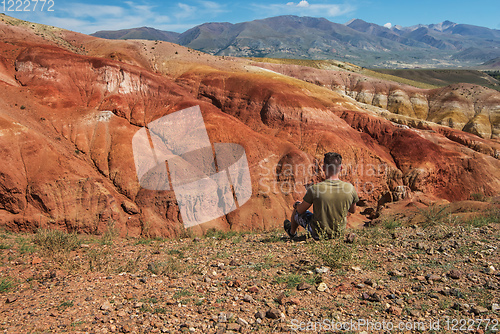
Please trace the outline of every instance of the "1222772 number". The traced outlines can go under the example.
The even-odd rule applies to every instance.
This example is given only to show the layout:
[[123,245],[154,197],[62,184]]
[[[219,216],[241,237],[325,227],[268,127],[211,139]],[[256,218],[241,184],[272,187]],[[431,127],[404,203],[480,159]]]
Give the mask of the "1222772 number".
[[27,12],[42,11],[46,11],[51,12],[55,10],[53,8],[55,4],[53,0],[2,0],[1,2],[2,8],[4,12]]

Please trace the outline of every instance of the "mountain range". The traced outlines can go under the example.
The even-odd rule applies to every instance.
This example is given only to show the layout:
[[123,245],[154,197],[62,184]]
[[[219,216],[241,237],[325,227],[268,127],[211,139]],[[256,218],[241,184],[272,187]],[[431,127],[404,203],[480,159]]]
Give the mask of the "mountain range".
[[112,31],[97,31],[93,36],[110,39],[138,39],[167,41],[185,46],[214,55],[231,56],[314,59],[335,59],[347,61],[363,66],[382,67],[451,67],[476,66],[500,56],[500,30],[446,21],[436,24],[424,25],[422,24],[410,27],[394,26],[390,28],[356,19],[343,24],[335,23],[322,18],[291,16],[287,15],[234,24],[226,22],[201,24],[182,33],[163,31],[146,27]]

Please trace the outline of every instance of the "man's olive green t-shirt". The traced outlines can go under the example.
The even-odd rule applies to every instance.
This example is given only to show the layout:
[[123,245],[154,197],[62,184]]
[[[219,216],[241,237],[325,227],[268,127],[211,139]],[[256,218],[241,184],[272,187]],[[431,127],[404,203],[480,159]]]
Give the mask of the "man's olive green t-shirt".
[[317,232],[320,238],[325,232],[327,237],[338,237],[344,230],[346,226],[348,210],[352,204],[358,202],[359,198],[353,185],[349,183],[339,180],[326,180],[309,187],[303,199],[304,201],[313,205],[313,217],[311,223],[312,228]]

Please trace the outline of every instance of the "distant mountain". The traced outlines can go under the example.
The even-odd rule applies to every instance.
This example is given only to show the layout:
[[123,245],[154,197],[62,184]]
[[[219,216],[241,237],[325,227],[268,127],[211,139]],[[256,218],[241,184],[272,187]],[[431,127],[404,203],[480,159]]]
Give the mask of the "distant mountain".
[[290,16],[280,16],[235,24],[227,23],[206,23],[192,28],[181,34],[162,31],[151,28],[140,28],[116,31],[99,31],[92,36],[114,39],[129,39],[133,38],[153,40],[165,40],[215,55],[286,58],[335,59],[352,62],[362,66],[388,67],[449,66],[479,65],[490,59],[500,56],[500,31],[492,29],[446,21],[436,24],[407,27],[395,26],[391,29],[358,19],[352,20],[344,24],[335,23],[322,18]]
[[483,64],[482,63],[482,67],[491,68],[500,68],[500,57],[496,57],[498,58],[492,59],[488,61]]
[[459,24],[449,21],[445,21],[437,24],[433,24],[425,25],[421,24],[409,27],[394,27],[390,30],[407,31],[412,31],[417,29],[424,28],[428,29],[432,31],[440,32],[451,35],[460,35],[462,36],[483,39],[500,38],[500,30],[491,29],[483,27],[471,25],[463,24]]
[[178,38],[180,34],[175,32],[164,31],[152,28],[146,27],[142,27],[140,28],[136,28],[119,30],[115,31],[99,31],[93,34],[93,36],[107,39],[132,39],[155,40],[160,40],[165,41],[172,42],[176,43]]
[[224,23],[208,23],[192,28],[179,36],[180,44],[211,53],[221,55],[268,56],[298,56],[302,58],[316,58],[351,49],[383,52],[388,49],[406,49],[404,46],[388,39],[370,36],[355,30],[342,24],[334,23],[322,18],[287,16],[280,16],[271,18],[236,24]]
[[360,32],[366,33],[374,36],[386,38],[399,43],[411,46],[416,46],[425,47],[425,43],[422,43],[416,40],[406,38],[400,35],[397,30],[392,30],[386,27],[371,23],[366,22],[360,19],[354,19],[345,24],[347,26],[351,28]]
[[[391,36],[394,40],[394,36],[388,34],[389,31],[398,36],[405,38],[407,40],[397,40],[404,44],[413,46],[415,42],[423,43],[431,47],[446,50],[463,50],[471,48],[490,48],[495,49],[500,47],[500,31],[482,27],[455,23],[450,21],[445,21],[438,24],[422,25],[422,24],[410,27],[395,26],[390,29],[371,23],[367,23],[361,20],[356,20],[348,23],[351,28],[377,36]],[[371,28],[366,29],[367,25]]]
[[[457,25],[457,24],[448,20],[445,21],[437,24],[433,24],[427,25],[428,28],[438,31],[444,31],[449,28],[453,26]],[[424,26],[426,25],[418,25],[420,26]]]
[[483,62],[487,59],[495,58],[499,56],[499,50],[485,47],[471,47],[457,53],[453,55],[453,59],[463,60],[467,60],[476,62],[479,64]]

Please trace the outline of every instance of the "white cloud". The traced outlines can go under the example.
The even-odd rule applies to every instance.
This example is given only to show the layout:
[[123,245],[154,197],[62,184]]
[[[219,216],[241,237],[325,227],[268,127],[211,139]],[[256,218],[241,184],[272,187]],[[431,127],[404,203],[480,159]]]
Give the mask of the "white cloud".
[[173,14],[175,18],[179,20],[190,19],[195,19],[200,20],[200,18],[205,17],[207,20],[227,11],[224,6],[212,1],[200,0],[202,1],[196,1],[196,5],[189,5],[185,3],[177,3],[177,11]]
[[12,16],[25,20],[58,27],[82,33],[90,34],[100,30],[117,30],[147,26],[162,30],[183,32],[192,27],[214,19],[219,14],[227,11],[227,7],[216,2],[208,0],[181,0],[184,2],[156,5],[150,5],[147,1],[138,3],[133,1],[124,1],[119,5],[95,5],[88,3],[78,2],[65,5],[53,12],[35,12],[29,13],[19,12]]
[[65,6],[57,10],[67,15],[67,16],[79,18],[86,17],[119,17],[125,15],[126,9],[122,7],[118,6],[100,5],[96,5],[80,3],[72,3]]
[[203,6],[203,10],[209,10],[211,14],[217,14],[222,13],[227,11],[224,6],[216,2],[210,1],[199,1],[199,3]]
[[29,21],[58,27],[74,31],[88,34],[93,33],[99,30],[115,30],[146,26],[151,26],[162,30],[167,24],[172,23],[172,17],[161,15],[155,7],[144,5],[138,5],[134,2],[129,1],[125,1],[122,6],[97,5],[82,3],[72,3],[64,6],[53,12],[38,12],[24,13],[20,12],[16,17]]
[[297,5],[297,7],[308,7],[310,6],[308,2],[309,1],[303,0],[301,0]]
[[175,14],[175,16],[177,19],[181,19],[193,17],[195,12],[196,12],[197,8],[193,6],[188,5],[183,3],[179,3],[177,7],[181,10]]
[[302,0],[297,3],[293,2],[289,2],[285,4],[256,4],[252,5],[260,12],[265,12],[270,15],[306,15],[310,16],[333,17],[347,14],[354,11],[355,7],[349,4],[317,4],[311,3],[306,0]]
[[[222,14],[230,11],[231,5],[222,3],[215,0],[178,0],[181,2],[168,2],[160,3],[143,0],[139,2],[128,0],[120,2],[116,5],[96,5],[89,3],[85,3],[81,0],[75,0],[80,2],[69,3],[53,12],[47,12],[15,13],[15,17],[30,21],[54,26],[82,33],[90,34],[100,30],[116,30],[147,26],[162,30],[182,32],[194,26],[210,21],[220,20]],[[328,1],[326,0],[287,0],[282,3],[252,4],[248,2],[249,7],[258,10],[259,17],[266,16],[287,15],[333,17],[349,13],[356,9],[350,4],[339,4],[315,3],[315,1]]]
[[384,23],[384,27],[389,28],[389,30],[392,26],[393,25],[389,22],[385,24]]

